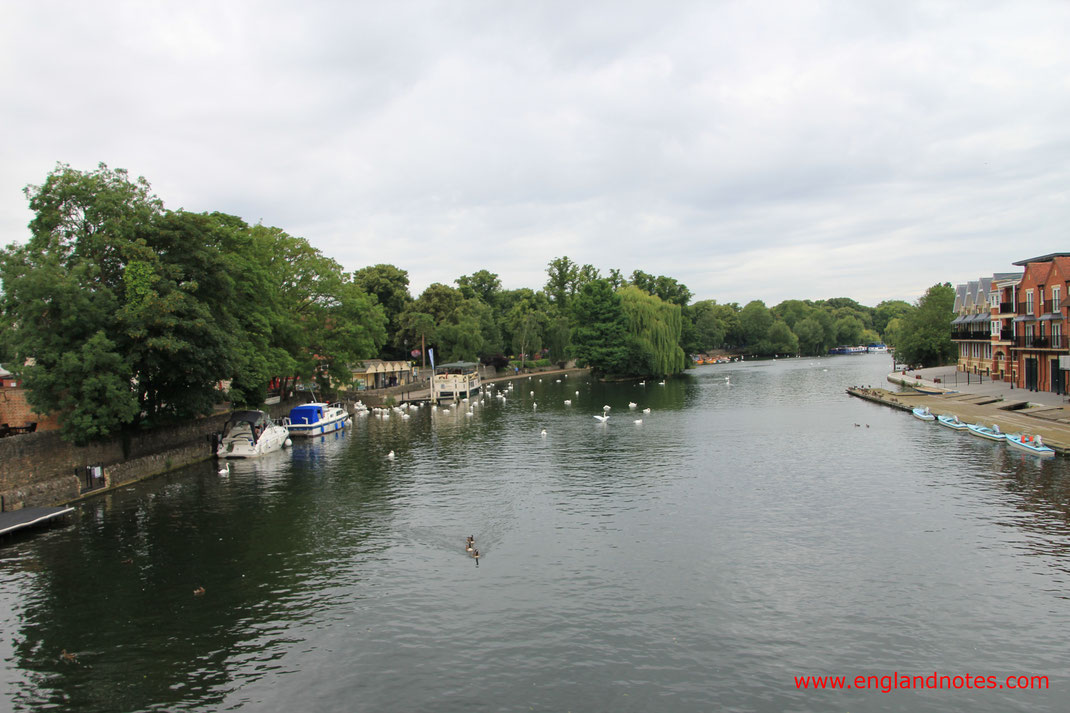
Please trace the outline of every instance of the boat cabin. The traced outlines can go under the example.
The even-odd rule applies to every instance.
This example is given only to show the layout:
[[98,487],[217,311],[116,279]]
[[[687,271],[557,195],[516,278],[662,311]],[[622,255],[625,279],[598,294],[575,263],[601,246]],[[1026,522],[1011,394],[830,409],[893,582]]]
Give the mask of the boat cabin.
[[478,393],[481,385],[477,362],[453,362],[436,366],[431,384],[431,399],[433,403],[443,399],[457,400],[470,397],[474,393]]
[[290,423],[295,425],[308,424],[312,424],[320,421],[324,419],[324,406],[327,404],[319,403],[309,403],[292,408],[289,414]]

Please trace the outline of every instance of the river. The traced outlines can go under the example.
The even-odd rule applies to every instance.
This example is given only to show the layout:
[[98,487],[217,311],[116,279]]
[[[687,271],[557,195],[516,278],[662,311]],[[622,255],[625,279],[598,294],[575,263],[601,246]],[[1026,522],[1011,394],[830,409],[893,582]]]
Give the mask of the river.
[[[67,525],[0,541],[0,698],[14,710],[141,711],[947,711],[1066,710],[1070,620],[1070,470],[1064,457],[1046,462],[845,395],[846,385],[882,385],[892,362],[886,354],[707,365],[666,383],[602,384],[584,376],[521,379],[472,410],[361,418],[350,432],[254,462],[236,462],[226,478],[211,461],[83,502]],[[1048,689],[879,690],[858,690],[799,690],[796,677],[890,675],[968,677],[1048,676]],[[469,534],[482,554],[478,563],[463,551]],[[605,425],[592,418],[611,406]]]

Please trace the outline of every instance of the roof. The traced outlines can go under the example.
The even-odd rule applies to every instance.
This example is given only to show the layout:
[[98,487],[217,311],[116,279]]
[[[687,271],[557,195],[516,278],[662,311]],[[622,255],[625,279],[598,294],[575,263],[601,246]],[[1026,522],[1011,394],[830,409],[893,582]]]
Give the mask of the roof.
[[436,369],[455,368],[473,368],[478,366],[478,362],[457,361],[459,362],[454,362],[437,365]]
[[1020,266],[1026,266],[1031,263],[1050,262],[1059,257],[1070,257],[1070,253],[1064,252],[1057,253],[1053,253],[1012,263],[1013,265]]

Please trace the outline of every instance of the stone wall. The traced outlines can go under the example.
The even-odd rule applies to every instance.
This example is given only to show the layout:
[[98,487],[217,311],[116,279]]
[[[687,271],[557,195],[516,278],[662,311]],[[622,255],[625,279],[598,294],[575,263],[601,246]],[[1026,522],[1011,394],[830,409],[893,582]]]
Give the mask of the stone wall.
[[[0,439],[0,509],[8,510],[32,506],[61,504],[79,498],[82,482],[76,474],[76,469],[94,465],[104,466],[106,490],[213,457],[214,435],[220,432],[229,414],[223,413],[133,435],[126,439],[118,438],[82,447],[75,446],[61,439],[58,431],[37,432]],[[287,402],[264,408],[275,418],[282,418],[296,402]]]

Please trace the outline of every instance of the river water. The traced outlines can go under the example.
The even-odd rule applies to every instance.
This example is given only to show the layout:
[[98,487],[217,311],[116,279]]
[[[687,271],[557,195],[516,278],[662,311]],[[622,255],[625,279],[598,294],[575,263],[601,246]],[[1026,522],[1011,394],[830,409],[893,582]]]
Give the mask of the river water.
[[[1046,463],[845,395],[846,385],[880,385],[892,362],[885,354],[705,366],[663,384],[601,384],[584,377],[519,379],[504,401],[492,396],[472,411],[360,419],[351,432],[255,462],[237,462],[226,478],[209,462],[83,502],[68,525],[0,542],[0,699],[16,711],[856,711],[1066,710],[1069,700],[1070,470],[1062,457]],[[796,676],[914,676],[1049,676],[1048,690],[798,690]],[[465,536],[474,535],[482,557],[477,563],[464,552]],[[607,424],[594,420],[605,404],[612,408]]]

